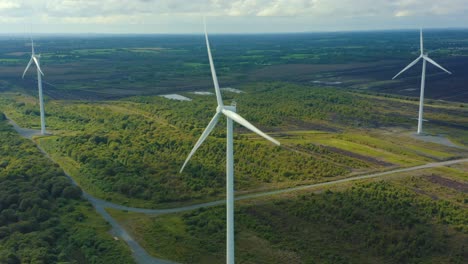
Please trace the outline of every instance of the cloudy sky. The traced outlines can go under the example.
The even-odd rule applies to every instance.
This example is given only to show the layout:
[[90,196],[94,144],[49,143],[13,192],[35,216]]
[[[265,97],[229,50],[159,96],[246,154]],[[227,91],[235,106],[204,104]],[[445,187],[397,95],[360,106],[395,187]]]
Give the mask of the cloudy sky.
[[424,27],[429,28],[468,27],[468,0],[266,0],[0,0],[0,33],[66,33],[199,33],[202,29],[202,17],[206,16],[210,32],[223,33],[285,32],[302,32],[415,28]]

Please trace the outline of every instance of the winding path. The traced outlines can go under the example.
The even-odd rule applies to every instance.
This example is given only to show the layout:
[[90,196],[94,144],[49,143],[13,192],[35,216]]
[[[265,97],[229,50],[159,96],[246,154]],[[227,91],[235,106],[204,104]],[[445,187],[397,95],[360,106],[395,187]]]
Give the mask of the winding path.
[[[300,186],[277,190],[238,196],[234,199],[237,201],[250,199],[296,191],[309,189],[317,187],[323,187],[337,184],[366,179],[375,178],[391,174],[407,172],[424,169],[440,167],[461,163],[468,162],[468,158],[462,158],[464,159],[459,159],[440,162],[430,163],[418,166],[392,170],[378,173],[368,174],[342,179],[326,182],[312,184]],[[226,200],[220,200],[204,203],[168,209],[153,209],[130,207],[109,202],[95,197],[89,196],[87,199],[104,207],[131,212],[149,214],[165,214],[183,212],[206,207],[210,207],[224,204]]]
[[[140,213],[157,215],[158,214],[165,214],[183,212],[205,207],[215,206],[224,204],[226,200],[220,200],[204,203],[174,208],[164,209],[151,209],[130,207],[117,204],[97,198],[84,191],[83,192],[83,197],[92,203],[98,213],[107,221],[111,224],[112,228],[111,233],[119,237],[125,241],[131,249],[135,260],[139,263],[169,264],[174,263],[169,261],[160,259],[153,257],[146,252],[115,219],[111,217],[104,208],[109,208],[126,211]],[[285,193],[319,187],[331,186],[332,185],[360,180],[380,177],[391,174],[447,166],[459,163],[468,162],[468,158],[459,159],[432,163],[411,167],[391,170],[383,172],[368,174],[332,181],[306,185],[278,190],[263,192],[239,196],[234,200],[244,200]],[[20,128],[14,121],[7,117],[9,121],[17,132],[22,136],[29,139],[36,135],[40,135],[40,131],[36,130]],[[36,144],[40,151],[51,160],[56,163],[40,146]],[[73,178],[65,172],[65,175],[71,180],[74,185],[77,185]]]
[[[91,203],[95,209],[112,227],[111,234],[122,239],[127,243],[131,250],[134,258],[137,263],[147,264],[171,264],[175,263],[165,260],[156,258],[148,254],[145,249],[141,247],[119,223],[113,218],[109,214],[104,208],[118,208],[118,204],[113,204],[113,206],[108,202],[94,197],[88,193],[83,190],[83,197]],[[10,123],[13,127],[21,136],[32,140],[32,137],[35,136],[41,135],[40,130],[26,129],[22,128],[17,125],[13,120],[6,116]],[[47,152],[38,145],[36,144],[38,148],[46,157],[52,161],[57,164]],[[76,182],[69,174],[64,171],[64,174],[70,179],[73,184],[78,186]]]

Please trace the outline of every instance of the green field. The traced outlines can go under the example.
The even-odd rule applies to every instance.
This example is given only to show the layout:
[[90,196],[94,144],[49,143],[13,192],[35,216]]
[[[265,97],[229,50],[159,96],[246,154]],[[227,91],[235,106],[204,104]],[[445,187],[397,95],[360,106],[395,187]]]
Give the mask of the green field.
[[[290,187],[342,178],[360,174],[418,165],[467,156],[467,151],[415,139],[411,135],[414,123],[410,117],[416,110],[412,101],[374,96],[374,100],[380,104],[372,104],[367,100],[367,96],[331,88],[321,88],[280,83],[260,83],[243,87],[245,93],[237,94],[225,92],[224,96],[226,103],[236,100],[240,114],[282,142],[281,148],[274,146],[241,127],[236,128],[235,144],[236,162],[236,190],[243,193]],[[37,138],[37,142],[88,192],[103,199],[127,205],[142,207],[169,207],[185,203],[194,203],[222,198],[224,193],[224,132],[222,124],[216,129],[182,174],[178,172],[190,150],[211,117],[215,101],[213,96],[198,96],[191,94],[183,94],[193,99],[189,103],[152,96],[141,96],[111,101],[89,102],[60,100],[47,100],[47,125],[53,136]],[[433,103],[426,108],[426,113],[437,125],[427,125],[427,131],[444,130],[447,137],[461,144],[468,142],[467,134],[463,127],[451,126],[450,123],[465,124],[468,120],[468,110],[455,104],[441,104]],[[39,128],[37,104],[34,98],[18,93],[5,93],[0,98],[3,111],[22,127]],[[287,92],[293,89],[295,93]]]
[[[463,263],[467,256],[464,247],[468,241],[468,214],[466,194],[468,177],[465,164],[395,175],[384,181],[369,181],[352,184],[338,185],[331,189],[317,189],[236,202],[235,222],[236,234],[236,259],[241,263]],[[225,209],[221,206],[180,213],[154,216],[111,210],[110,211],[152,255],[184,263],[205,263],[222,262],[225,257]]]

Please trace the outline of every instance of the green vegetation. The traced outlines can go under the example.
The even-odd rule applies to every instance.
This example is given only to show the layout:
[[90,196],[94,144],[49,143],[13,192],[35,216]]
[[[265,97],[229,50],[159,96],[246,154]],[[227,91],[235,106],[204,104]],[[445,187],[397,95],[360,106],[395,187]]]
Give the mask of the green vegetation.
[[37,149],[33,143],[17,135],[6,122],[4,115],[0,113],[0,259],[0,263],[116,263],[133,263],[130,252],[122,242],[115,241],[108,232],[110,226],[98,216],[90,204],[81,199],[81,190],[77,187],[72,185],[58,166],[50,161]]
[[[464,263],[466,256],[465,246],[468,239],[468,212],[464,195],[468,187],[463,181],[453,179],[446,170],[456,168],[444,168],[418,172],[407,173],[406,177],[398,177],[388,181],[361,183],[313,193],[305,191],[295,194],[284,194],[279,197],[236,202],[236,260],[242,263]],[[222,262],[225,257],[225,209],[220,206],[181,213],[157,216],[148,216],[126,212],[112,211],[112,215],[121,221],[145,248],[154,255],[163,258],[171,259],[184,263],[205,263]]]
[[[132,97],[116,101],[99,102],[47,101],[47,125],[56,135],[37,139],[38,143],[88,192],[101,198],[124,204],[145,207],[165,207],[185,203],[194,203],[222,197],[224,193],[224,130],[221,124],[189,164],[183,173],[179,174],[181,165],[211,117],[215,104],[213,96],[187,94],[193,101],[183,102],[152,96]],[[236,165],[236,190],[244,192],[253,192],[257,190],[282,188],[346,177],[360,173],[384,170],[392,166],[411,166],[458,157],[465,154],[459,150],[412,139],[409,135],[398,136],[398,131],[389,137],[385,129],[375,129],[409,124],[412,120],[406,116],[414,114],[413,103],[402,100],[396,102],[379,96],[380,104],[372,104],[366,96],[337,89],[295,85],[284,83],[260,83],[243,87],[245,93],[237,94],[224,92],[226,103],[234,99],[238,104],[239,113],[265,131],[275,130],[273,135],[282,142],[282,147],[275,147],[237,125],[235,139]],[[16,94],[4,94],[0,99],[6,113],[24,127],[39,127],[39,116],[37,104],[33,98]],[[462,125],[468,118],[464,111],[439,107],[435,103],[427,108],[427,115],[442,121],[448,118]],[[452,136],[462,129],[448,127]],[[464,134],[460,133],[460,141],[465,140]]]
[[[121,204],[142,207],[170,207],[224,198],[224,138],[223,120],[180,175],[180,167],[216,108],[214,96],[196,95],[192,91],[213,91],[203,36],[133,36],[41,37],[35,49],[41,53],[46,99],[47,128],[53,135],[34,139],[61,167],[56,166],[39,153],[32,143],[21,139],[8,128],[2,118],[0,126],[0,262],[57,263],[130,263],[130,253],[122,242],[114,241],[107,232],[109,226],[97,215],[89,204],[79,199],[80,189],[71,185],[60,169],[67,171],[85,191],[97,197]],[[271,35],[215,35],[210,39],[222,87],[237,87],[246,93],[224,92],[225,103],[237,102],[238,112],[254,124],[281,141],[282,147],[273,146],[243,128],[235,126],[236,192],[244,194],[340,179],[361,174],[417,165],[467,156],[467,150],[416,140],[411,134],[416,124],[419,73],[410,72],[398,81],[389,80],[417,50],[418,35],[412,31]],[[256,203],[242,202],[237,209],[238,258],[247,263],[425,263],[461,263],[466,256],[461,245],[466,245],[467,227],[465,188],[467,164],[431,170],[434,174],[386,183],[360,184],[348,189],[341,187],[324,193],[285,196]],[[185,262],[222,263],[224,256],[224,209],[216,207],[180,214],[155,217],[112,211],[153,255]],[[0,109],[24,128],[40,128],[35,75],[30,72],[23,81],[20,73],[30,57],[24,39],[0,38],[0,93]],[[425,109],[425,131],[434,136],[441,135],[462,146],[468,146],[468,109],[465,85],[468,75],[442,76],[429,68],[428,98]],[[454,73],[467,71],[468,31],[464,30],[427,31],[426,42],[434,57]],[[154,95],[179,92],[193,100],[189,102],[169,100]],[[434,99],[455,100],[458,104]]]

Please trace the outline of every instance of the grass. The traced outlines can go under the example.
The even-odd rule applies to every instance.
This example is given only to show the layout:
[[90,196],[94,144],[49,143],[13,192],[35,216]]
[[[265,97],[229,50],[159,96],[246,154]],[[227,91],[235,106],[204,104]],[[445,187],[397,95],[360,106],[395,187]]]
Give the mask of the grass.
[[396,133],[389,133],[384,130],[380,131],[372,131],[368,133],[347,133],[343,136],[346,140],[385,150],[386,151],[400,155],[413,159],[419,159],[426,161],[425,157],[438,160],[444,160],[454,156],[452,148],[452,150],[448,148],[437,144],[427,143],[412,139],[411,137],[405,136],[400,136]]
[[[213,263],[222,262],[225,257],[223,252],[214,253],[202,248],[205,243],[205,239],[198,239],[190,235],[187,229],[187,224],[181,219],[181,214],[171,215],[166,215],[148,218],[147,216],[138,214],[131,214],[110,209],[108,209],[112,216],[120,220],[125,219],[123,223],[126,228],[130,228],[131,234],[139,234],[136,238],[138,242],[154,256],[160,258],[168,258],[169,255],[171,260],[183,260],[184,263]],[[282,260],[288,263],[298,263],[299,258],[294,251],[277,249],[266,240],[258,236],[253,232],[242,232],[236,239],[237,252],[240,251],[242,263],[276,263]],[[222,247],[222,243],[217,245]]]
[[414,166],[419,165],[429,160],[416,155],[412,155],[408,152],[401,153],[401,152],[397,154],[393,152],[396,148],[391,148],[393,144],[386,142],[379,142],[384,144],[374,145],[370,145],[365,141],[361,141],[361,143],[353,142],[353,138],[356,139],[356,135],[352,138],[333,136],[329,138],[323,138],[317,139],[317,143],[338,148],[365,156],[370,156],[374,158],[382,160],[393,164],[405,166]]
[[434,172],[436,173],[447,174],[456,179],[456,180],[467,181],[468,181],[468,175],[467,173],[468,163],[460,163],[462,164],[457,164],[447,167],[443,167],[439,168]]
[[115,49],[109,48],[104,48],[102,49],[78,49],[71,52],[72,54],[85,55],[106,55],[114,53],[119,50]]
[[319,58],[315,55],[311,54],[303,54],[297,53],[299,54],[291,54],[284,56],[281,57],[281,59],[286,60],[299,60],[313,58]]
[[[157,257],[164,257],[163,255],[159,255],[157,249],[163,249],[160,251],[170,251],[170,254],[179,256],[190,255],[190,251],[196,250],[195,244],[191,249],[192,241],[187,240],[186,232],[184,224],[180,218],[176,216],[163,216],[154,218],[155,222],[149,221],[137,221],[146,216],[142,214],[127,214],[127,213],[111,209],[106,209],[114,218],[126,220],[122,222],[126,228],[131,227],[129,231],[133,234],[140,234],[136,239],[143,247],[147,249],[150,254]],[[145,230],[151,230],[150,233],[145,233]],[[129,224],[138,222],[138,225]],[[169,236],[165,236],[165,234],[172,234]],[[157,238],[159,239],[151,239],[151,237]],[[183,246],[179,245],[183,241]]]
[[308,142],[341,148],[341,149],[366,156],[380,159],[387,162],[405,166],[414,166],[432,160],[445,160],[457,156],[457,151],[437,144],[424,142],[414,139],[407,135],[399,135],[407,132],[401,129],[396,129],[382,130],[350,130],[340,133],[329,133],[317,131],[302,131],[286,132],[288,136],[283,136],[282,141],[289,143],[303,144]]
[[[428,181],[428,176],[437,175],[449,179],[457,179],[462,171],[444,167],[391,175],[384,181],[377,179],[344,184],[332,187],[331,192],[319,189],[284,194],[252,200],[236,202],[236,260],[242,263],[350,263],[406,263],[416,261],[446,263],[462,263],[463,250],[461,246],[467,238],[468,229],[466,199],[462,192]],[[224,208],[219,206],[189,212],[154,216],[109,210],[151,254],[160,258],[173,260],[183,263],[203,263],[222,262],[224,258]],[[391,253],[398,243],[404,243],[399,234],[392,243],[388,238],[400,228],[404,228],[408,240],[426,239],[423,234],[433,236],[426,242],[439,248],[426,252],[424,257],[417,252],[423,248],[407,253],[406,257],[413,259],[404,261]],[[407,208],[408,213],[417,210],[442,210],[446,216],[428,214],[419,216],[417,224],[405,226],[406,214],[392,220],[392,200],[400,204],[396,207]],[[350,212],[355,211],[356,215],[351,217],[351,226],[333,216],[332,212],[343,216],[344,204],[353,199],[357,199]],[[356,189],[363,195],[359,198],[338,199],[343,194],[356,193]],[[311,219],[300,216],[309,211],[324,212]],[[376,239],[380,236],[385,237],[385,244],[380,245],[378,241],[366,245],[365,240]],[[374,202],[382,204],[380,209],[365,210]],[[375,230],[369,233],[354,227],[361,226]],[[357,216],[361,214],[367,215],[368,221]],[[377,190],[382,193],[375,197],[372,193]],[[321,204],[322,199],[328,200],[329,205]],[[440,248],[451,248],[447,252]],[[330,206],[335,209],[325,209]]]
[[[189,103],[166,100],[156,97],[142,97],[102,102],[62,101],[48,100],[46,109],[48,130],[53,132],[55,136],[42,138],[37,141],[88,192],[99,198],[135,207],[166,208],[223,198],[224,167],[216,165],[224,163],[221,146],[224,142],[222,128],[215,129],[212,138],[199,151],[204,152],[194,157],[188,168],[202,169],[199,164],[213,163],[208,172],[181,174],[177,171],[205,125],[202,120],[206,118],[208,122],[210,116],[205,114],[210,97],[199,96]],[[412,139],[405,129],[357,129],[343,128],[326,120],[315,120],[310,123],[301,120],[278,126],[278,131],[272,135],[282,142],[284,148],[274,148],[260,138],[239,127],[236,132],[236,151],[241,159],[236,165],[237,190],[241,193],[252,193],[326,181],[379,171],[399,166],[406,167],[458,157],[467,154],[454,149]],[[33,114],[26,114],[37,108],[36,98],[19,94],[5,94],[0,97],[4,111],[23,127],[39,127],[39,117]],[[171,186],[170,190],[173,194],[155,199],[146,198],[152,194],[167,193],[166,183]],[[331,93],[325,100],[343,100]],[[100,136],[106,144],[93,144]],[[254,122],[263,115],[246,117]],[[140,194],[144,192],[146,196],[136,197],[128,192]],[[310,130],[310,127],[319,128],[323,127],[327,130]],[[265,160],[277,160],[276,164],[269,164]],[[258,155],[265,156],[264,160],[255,159]],[[227,97],[244,96],[228,93]],[[138,183],[138,190],[129,189]],[[248,94],[257,93],[249,87]],[[133,169],[135,164],[142,168]],[[151,190],[145,186],[154,186]]]
[[184,66],[191,68],[197,68],[206,67],[206,64],[201,63],[187,62],[188,63],[184,63]]
[[22,60],[14,58],[0,58],[0,63],[18,63],[22,61]]

